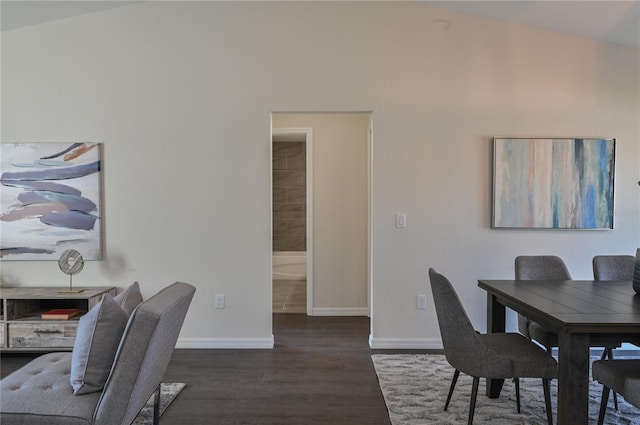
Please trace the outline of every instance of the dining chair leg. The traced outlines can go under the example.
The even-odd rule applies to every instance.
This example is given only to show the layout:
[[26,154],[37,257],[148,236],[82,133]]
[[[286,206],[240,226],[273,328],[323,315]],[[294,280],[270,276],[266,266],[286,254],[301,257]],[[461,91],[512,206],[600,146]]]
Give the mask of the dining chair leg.
[[521,413],[520,391],[520,387],[519,378],[514,378],[514,381],[516,393],[517,413]]
[[550,387],[550,379],[543,379],[543,389],[545,401],[545,407],[547,415],[547,419],[548,425],[553,425],[553,415],[551,402]]
[[604,386],[603,386],[601,402],[599,416],[598,421],[598,425],[603,425],[606,412],[607,404],[609,396],[610,389],[608,387]]
[[[614,358],[613,349],[611,348],[605,348],[602,353],[601,360],[604,360],[608,358],[609,360],[613,360]],[[614,391],[612,391],[613,395],[614,403],[614,408],[617,412],[618,410],[618,402],[617,393]]]
[[451,383],[447,399],[445,404],[444,411],[447,411],[456,383],[460,373],[460,371],[456,369]]
[[472,390],[470,404],[468,421],[468,425],[472,425],[473,424],[473,420],[478,390],[480,377],[473,377]]

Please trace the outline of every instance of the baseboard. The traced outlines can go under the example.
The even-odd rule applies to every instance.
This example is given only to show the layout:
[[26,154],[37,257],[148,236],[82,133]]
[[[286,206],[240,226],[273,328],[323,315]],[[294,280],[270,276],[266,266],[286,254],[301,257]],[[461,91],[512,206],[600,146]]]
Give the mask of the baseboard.
[[373,338],[370,334],[369,339],[369,346],[373,349],[414,349],[437,350],[442,350],[443,348],[442,342],[440,339],[428,338]]
[[[638,358],[640,355],[640,349],[630,344],[627,348],[623,343],[623,346],[619,348],[614,349],[613,353],[615,358]],[[603,350],[602,348],[590,348],[590,356],[600,356]],[[559,353],[557,348],[552,348],[552,354],[556,357]]]
[[[434,338],[374,338],[369,334],[369,345],[371,349],[412,349],[435,350],[443,350],[442,340]],[[622,346],[614,351],[615,357],[620,358],[626,357],[637,358],[640,354],[640,350],[637,346],[630,344],[622,344]],[[602,352],[602,348],[591,348],[590,352],[592,356],[598,355]],[[553,354],[558,355],[557,348],[553,348]]]
[[273,335],[269,338],[179,338],[176,345],[176,348],[192,349],[273,349],[274,345],[274,338]]
[[369,314],[368,308],[313,308],[312,312],[314,316],[363,316],[367,317]]
[[640,349],[627,349],[622,348],[618,349],[614,349],[614,358],[638,358],[640,355]]

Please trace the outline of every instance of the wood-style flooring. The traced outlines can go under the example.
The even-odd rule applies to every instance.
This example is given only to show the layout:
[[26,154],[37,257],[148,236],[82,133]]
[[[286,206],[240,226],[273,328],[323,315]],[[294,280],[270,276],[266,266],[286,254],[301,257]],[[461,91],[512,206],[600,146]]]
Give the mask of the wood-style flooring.
[[[370,356],[376,352],[368,347],[369,319],[364,317],[312,317],[294,314],[274,314],[273,319],[275,346],[273,350],[235,350],[176,349],[165,375],[165,382],[184,382],[188,385],[162,416],[160,425],[213,425],[218,424],[295,425],[320,424],[343,425],[351,424],[390,425],[387,411]],[[29,360],[29,356],[4,353],[2,357],[2,377]]]

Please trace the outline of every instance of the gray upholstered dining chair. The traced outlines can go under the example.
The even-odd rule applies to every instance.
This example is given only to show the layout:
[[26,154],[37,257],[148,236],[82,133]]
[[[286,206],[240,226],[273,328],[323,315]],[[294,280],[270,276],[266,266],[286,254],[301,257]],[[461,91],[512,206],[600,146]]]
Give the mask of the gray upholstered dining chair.
[[[560,257],[551,255],[544,255],[540,256],[518,256],[515,260],[515,274],[516,280],[532,280],[563,281],[572,279],[571,275],[565,263]],[[551,353],[553,347],[558,347],[558,335],[553,331],[545,328],[540,324],[521,315],[518,315],[518,327],[520,332],[527,337],[540,343]],[[613,359],[613,350],[621,345],[619,344],[592,340],[590,345],[593,347],[604,347],[601,359]],[[614,391],[614,402],[616,411],[618,407],[616,394]]]
[[[515,260],[515,274],[516,280],[534,280],[559,281],[572,280],[571,275],[563,260],[559,257],[555,256],[518,256]],[[539,342],[547,348],[550,353],[552,348],[558,345],[558,337],[556,333],[529,319],[519,314],[518,319],[518,327],[520,332],[524,335]],[[605,348],[601,358],[612,358],[612,349],[619,347],[619,344],[595,344],[591,346],[604,346]]]
[[553,424],[550,394],[550,380],[557,377],[557,363],[554,358],[519,333],[504,333],[480,334],[476,332],[462,304],[449,280],[431,268],[429,274],[434,301],[446,359],[455,370],[444,409],[446,412],[460,372],[473,376],[472,392],[467,425],[472,425],[480,378],[499,379],[507,379],[514,378],[517,402],[517,411],[520,412],[519,378],[542,378],[548,425]]
[[[563,260],[559,257],[555,256],[519,256],[515,258],[515,276],[516,280],[539,280],[558,281],[571,280],[571,275]],[[549,352],[551,352],[551,347],[557,346],[557,335],[550,331],[545,330],[542,326],[524,316],[519,314],[518,317],[518,330],[525,336],[531,339],[534,339],[546,347]]]
[[603,388],[598,423],[598,425],[603,424],[610,391],[612,390],[616,393],[622,395],[625,400],[636,407],[640,408],[640,359],[621,359],[619,360],[600,360],[593,363],[592,368],[592,375],[594,379],[603,384]]
[[593,257],[592,263],[593,269],[594,279],[598,281],[632,280],[635,261],[635,257],[630,255],[599,255]]

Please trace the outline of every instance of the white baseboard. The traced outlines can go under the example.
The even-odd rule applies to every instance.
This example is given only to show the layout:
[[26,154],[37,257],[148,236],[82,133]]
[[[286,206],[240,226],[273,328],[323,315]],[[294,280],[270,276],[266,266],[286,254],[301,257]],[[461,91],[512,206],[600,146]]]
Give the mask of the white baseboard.
[[[613,350],[614,358],[636,358],[640,355],[640,351],[637,347],[630,344],[624,344],[619,348]],[[590,350],[590,356],[599,356],[602,354],[603,348],[593,347]],[[555,357],[559,354],[557,346],[552,349],[552,353]]]
[[[274,345],[274,338],[273,335],[269,338],[181,338],[177,340],[176,348],[185,349],[273,349]],[[408,349],[443,350],[442,340],[433,338],[374,338],[369,334],[369,345],[371,349]],[[616,357],[627,357],[625,356],[637,357],[640,352],[636,346],[629,344],[623,344],[623,346],[615,351]],[[362,315],[360,314],[344,314],[343,310],[339,309],[343,314],[324,314],[328,316]],[[593,348],[592,355],[598,354],[602,349]],[[321,309],[324,313],[328,310],[334,311],[335,309]],[[350,311],[358,310],[360,309],[346,309]]]
[[425,349],[442,350],[443,348],[442,342],[440,339],[428,338],[373,338],[371,334],[369,337],[369,346],[373,349]]
[[273,335],[269,338],[179,338],[176,345],[176,348],[194,349],[273,349],[274,345],[274,338]]
[[[411,349],[434,350],[443,350],[442,340],[434,338],[374,338],[369,334],[369,345],[371,349]],[[630,357],[637,358],[640,353],[640,349],[634,345],[625,343],[613,352],[616,357]],[[590,348],[591,355],[598,355],[602,352],[602,348]],[[557,348],[553,348],[553,354],[557,356]]]
[[363,308],[313,308],[313,315],[316,316],[365,316],[365,317],[369,316],[369,311],[367,307]]

